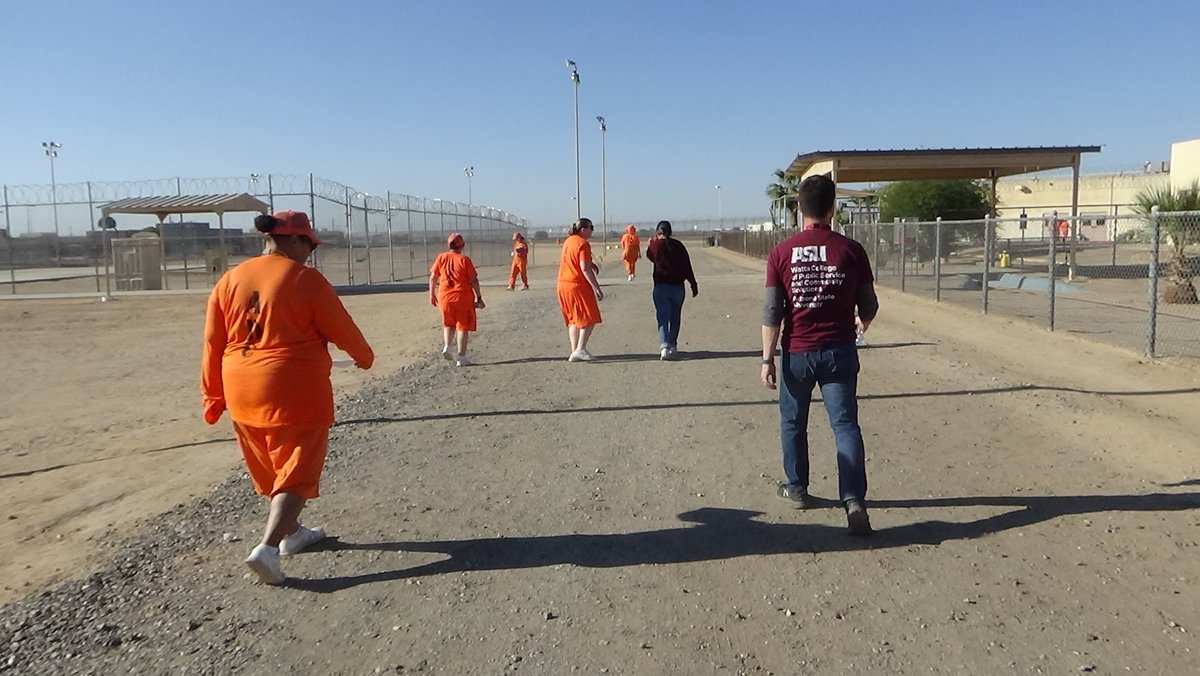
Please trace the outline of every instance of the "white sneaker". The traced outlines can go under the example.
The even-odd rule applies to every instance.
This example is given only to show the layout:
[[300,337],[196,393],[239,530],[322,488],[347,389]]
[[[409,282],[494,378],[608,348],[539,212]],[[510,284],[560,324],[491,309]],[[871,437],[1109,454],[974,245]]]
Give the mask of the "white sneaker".
[[445,345],[442,349],[441,354],[443,358],[448,361],[453,361],[454,357],[451,346]]
[[464,367],[473,365],[473,363],[470,359],[465,356],[459,356],[455,362],[456,367]]
[[586,362],[595,361],[597,358],[585,349],[580,349],[570,355],[568,360],[572,362]]
[[665,361],[669,360],[671,356],[671,353],[668,347],[662,347],[660,350],[660,360]]
[[634,274],[633,276],[632,274],[627,276],[627,282],[632,282],[634,279]]
[[281,556],[290,556],[298,554],[311,545],[324,539],[326,536],[324,529],[320,528],[311,529],[301,524],[297,531],[281,540],[279,548],[279,552]]
[[285,578],[280,566],[280,552],[278,548],[260,544],[253,548],[250,554],[245,561],[246,565],[258,576],[260,582],[270,585],[278,585],[284,583]]

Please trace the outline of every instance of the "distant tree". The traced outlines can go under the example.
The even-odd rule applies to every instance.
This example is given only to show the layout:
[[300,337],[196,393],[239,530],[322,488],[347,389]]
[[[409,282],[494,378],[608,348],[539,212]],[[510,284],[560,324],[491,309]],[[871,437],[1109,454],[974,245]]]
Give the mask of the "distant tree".
[[781,226],[776,218],[779,207],[782,200],[784,211],[792,217],[786,227],[794,227],[799,223],[798,214],[798,203],[796,199],[800,183],[800,177],[786,174],[784,170],[778,169],[774,171],[776,181],[768,185],[766,189],[766,195],[771,198],[770,213],[773,226],[777,228]]
[[538,241],[545,240],[549,239],[549,235],[547,231],[543,230],[537,230],[532,234],[533,239]]
[[[907,181],[889,184],[879,191],[881,234],[893,242],[891,223],[897,218],[904,220],[933,221],[940,217],[945,221],[981,220],[991,212],[990,190],[984,181],[961,180]],[[968,243],[979,243],[983,241],[983,229],[977,224],[943,223],[941,254],[946,257],[951,251]],[[920,260],[932,260],[936,250],[936,233],[934,228],[924,227],[915,232],[916,247],[913,253]]]
[[1186,252],[1188,246],[1200,243],[1200,216],[1194,214],[1187,216],[1175,215],[1179,212],[1200,212],[1200,181],[1193,181],[1190,187],[1178,191],[1168,186],[1148,188],[1138,193],[1134,199],[1134,209],[1137,213],[1150,214],[1153,207],[1159,207],[1159,224],[1161,236],[1172,248],[1172,258],[1167,267],[1167,280],[1162,293],[1164,302],[1195,304],[1198,300],[1189,259]]

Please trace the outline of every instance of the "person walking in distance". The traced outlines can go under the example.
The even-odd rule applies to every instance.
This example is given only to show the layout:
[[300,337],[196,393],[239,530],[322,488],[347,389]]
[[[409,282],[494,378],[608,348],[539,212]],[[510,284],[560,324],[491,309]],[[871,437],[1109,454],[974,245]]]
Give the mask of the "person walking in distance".
[[828,176],[816,175],[801,182],[798,199],[803,218],[803,230],[775,246],[767,258],[765,307],[763,312],[761,381],[769,390],[777,388],[776,347],[782,335],[780,394],[781,440],[786,483],[779,486],[776,495],[803,509],[817,504],[809,493],[808,420],[812,389],[818,385],[834,436],[837,453],[839,497],[846,511],[849,533],[860,537],[872,533],[865,502],[867,487],[864,441],[858,419],[857,380],[860,365],[856,342],[856,329],[866,332],[877,313],[878,305],[870,262],[861,244],[832,230],[836,199],[834,182]]
[[527,272],[529,248],[529,244],[520,232],[516,232],[513,236],[514,243],[511,255],[513,259],[507,289],[512,291],[515,287],[516,280],[519,274],[523,285],[521,290],[528,290],[529,286]]
[[557,290],[560,306],[568,331],[570,350],[568,361],[575,362],[595,361],[595,357],[587,349],[589,339],[596,325],[602,322],[598,302],[605,298],[596,276],[599,267],[593,262],[590,242],[594,227],[590,219],[581,218],[571,226],[569,236],[563,243],[560,258],[560,266],[557,281]]
[[655,306],[661,361],[676,359],[681,319],[681,311],[686,297],[684,283],[689,282],[693,298],[698,294],[698,287],[687,250],[682,242],[672,237],[672,228],[669,221],[663,220],[657,224],[655,236],[648,245],[646,257],[654,265],[652,299]]
[[635,226],[630,223],[626,229],[620,240],[620,247],[622,252],[622,256],[627,274],[627,281],[631,282],[636,278],[636,264],[641,255],[640,250],[640,239],[637,234]]
[[[438,255],[431,267],[429,285],[431,305],[440,309],[442,315],[444,344],[441,353],[444,359],[460,367],[470,366],[474,363],[468,358],[469,333],[477,330],[477,310],[486,307],[482,297],[476,269],[471,259],[463,253],[466,241],[460,233],[451,233],[446,241],[449,250]],[[457,333],[457,358],[452,352]]]
[[225,273],[212,290],[207,303],[201,367],[201,386],[204,420],[213,425],[228,408],[236,437],[256,492],[268,498],[268,518],[261,542],[253,548],[245,562],[264,584],[282,584],[285,580],[279,557],[295,555],[326,536],[323,529],[306,527],[298,520],[307,501],[317,497],[335,408],[330,377],[332,363],[327,346],[331,342],[352,357],[357,368],[370,369],[374,353],[323,274],[304,264],[320,242],[304,212],[286,211],[255,218],[255,228],[266,235],[266,251]]

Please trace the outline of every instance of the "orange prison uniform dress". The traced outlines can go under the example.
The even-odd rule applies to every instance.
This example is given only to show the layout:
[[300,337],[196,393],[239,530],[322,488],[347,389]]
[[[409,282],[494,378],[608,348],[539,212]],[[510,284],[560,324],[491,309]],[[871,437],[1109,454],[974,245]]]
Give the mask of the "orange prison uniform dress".
[[471,282],[477,278],[477,272],[470,258],[460,252],[446,251],[438,255],[431,267],[430,274],[438,276],[438,306],[441,311],[444,327],[453,327],[457,331],[475,332],[477,328],[477,317],[474,305],[475,295]]
[[636,234],[628,233],[623,234],[620,243],[623,252],[622,257],[624,262],[627,275],[635,275],[636,262],[640,257],[640,239]]
[[360,368],[370,368],[375,355],[328,281],[317,271],[279,255],[267,254],[248,260],[229,271],[218,281],[208,299],[201,373],[201,384],[206,421],[213,424],[227,406],[253,485],[259,494],[270,496],[285,492],[308,498],[317,498],[334,411],[328,348],[330,341],[351,356]]
[[567,238],[562,247],[557,285],[557,289],[560,305],[566,324],[584,328],[596,325],[602,322],[601,315],[594,291],[584,275],[580,263],[592,264],[591,245],[581,236],[577,234]]
[[522,281],[523,286],[528,287],[527,269],[528,249],[529,245],[527,241],[515,241],[513,249],[513,259],[509,281],[507,286],[510,288],[514,287],[518,274]]

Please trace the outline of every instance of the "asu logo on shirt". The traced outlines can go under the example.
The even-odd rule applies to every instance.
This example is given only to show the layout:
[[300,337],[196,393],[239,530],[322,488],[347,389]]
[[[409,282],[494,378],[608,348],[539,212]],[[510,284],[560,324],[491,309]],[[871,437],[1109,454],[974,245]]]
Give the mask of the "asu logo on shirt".
[[806,262],[827,262],[827,249],[826,245],[810,245],[806,246],[793,247],[791,255],[791,263]]

